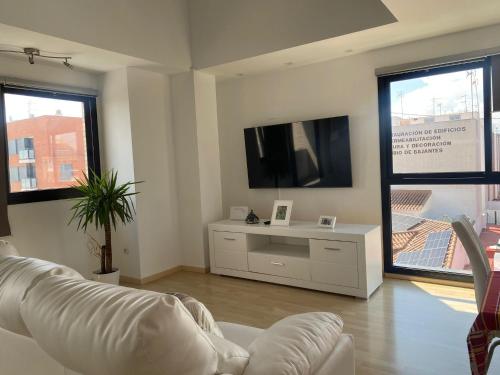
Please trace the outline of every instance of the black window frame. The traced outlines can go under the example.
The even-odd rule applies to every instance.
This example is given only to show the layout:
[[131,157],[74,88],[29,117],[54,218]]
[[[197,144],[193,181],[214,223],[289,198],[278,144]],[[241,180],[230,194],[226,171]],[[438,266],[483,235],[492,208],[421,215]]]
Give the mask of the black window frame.
[[[472,275],[467,275],[450,270],[442,271],[436,271],[417,269],[401,266],[394,266],[393,261],[392,236],[391,185],[495,185],[500,184],[500,171],[493,171],[492,122],[492,90],[491,83],[492,69],[490,56],[477,59],[394,74],[378,77],[379,119],[380,153],[381,183],[383,234],[384,262],[384,272],[388,273],[465,282],[473,282]],[[478,68],[483,68],[484,129],[484,171],[474,172],[416,173],[394,173],[392,159],[392,132],[390,86],[391,82]]]
[[[99,144],[97,114],[97,101],[95,96],[29,87],[0,84],[0,136],[5,139],[5,150],[1,150],[6,156],[5,170],[7,174],[9,170],[9,156],[7,130],[7,122],[5,110],[4,94],[13,94],[53,99],[82,102],[84,110],[85,132],[87,152],[87,164],[89,173],[95,172],[99,176],[101,172],[100,161]],[[70,187],[66,188],[38,190],[19,192],[10,192],[10,182],[8,174],[6,179],[8,196],[7,199],[9,205],[58,200],[78,197],[82,195],[75,189]]]

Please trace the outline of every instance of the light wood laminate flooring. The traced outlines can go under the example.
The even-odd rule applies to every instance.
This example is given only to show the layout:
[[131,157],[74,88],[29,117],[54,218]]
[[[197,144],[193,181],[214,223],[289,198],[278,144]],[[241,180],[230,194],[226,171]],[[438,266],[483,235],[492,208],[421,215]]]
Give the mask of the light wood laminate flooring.
[[[213,314],[216,320],[233,322],[262,328],[266,328],[288,315],[312,311],[329,311],[340,315],[344,321],[344,331],[353,335],[355,342],[357,375],[380,375],[393,374],[416,375],[453,375],[470,374],[467,352],[466,336],[476,314],[474,291],[470,289],[391,279],[385,279],[383,284],[368,301],[351,297],[216,275],[182,271],[140,287],[160,292],[175,291],[189,294],[203,302]],[[494,359],[490,374],[500,374],[500,350]]]

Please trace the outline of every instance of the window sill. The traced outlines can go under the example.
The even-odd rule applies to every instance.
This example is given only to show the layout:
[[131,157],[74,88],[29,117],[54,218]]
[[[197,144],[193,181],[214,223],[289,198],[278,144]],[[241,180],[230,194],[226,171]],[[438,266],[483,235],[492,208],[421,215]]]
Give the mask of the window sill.
[[8,205],[13,205],[31,203],[49,201],[68,199],[80,197],[81,195],[76,189],[70,188],[63,189],[39,190],[32,191],[9,193],[8,198]]

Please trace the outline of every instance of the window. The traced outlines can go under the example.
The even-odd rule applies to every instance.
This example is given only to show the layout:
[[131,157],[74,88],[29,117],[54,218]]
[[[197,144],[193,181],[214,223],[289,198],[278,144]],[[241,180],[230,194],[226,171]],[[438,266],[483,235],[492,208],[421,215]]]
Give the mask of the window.
[[59,181],[73,181],[73,176],[74,178],[73,172],[73,168],[72,164],[61,164],[60,167]]
[[19,172],[19,177],[21,185],[21,191],[26,191],[33,190],[37,188],[36,167],[34,163],[30,163],[19,167],[17,167]]
[[34,147],[33,138],[21,138],[17,139],[9,140],[9,156],[17,155],[20,160],[24,161],[31,160],[35,160],[34,153]]
[[491,112],[491,66],[489,57],[476,61],[391,75],[379,78],[379,96],[381,159],[385,272],[459,280],[471,280],[471,266],[465,251],[451,225],[452,219],[459,214],[466,214],[487,250],[500,239],[500,214],[500,156],[499,151],[500,115]]
[[471,172],[484,171],[484,144],[483,87],[482,68],[475,68],[413,78],[396,80],[390,83],[393,162],[393,173],[424,173],[455,172]]
[[20,181],[19,171],[19,167],[9,167],[9,178],[11,183],[15,183]]
[[71,188],[76,178],[80,178],[92,170],[99,173],[99,160],[96,113],[96,102],[95,97],[57,92],[0,85],[0,112],[4,116],[0,116],[0,130],[8,142],[6,151],[9,174],[9,204],[68,198],[77,196],[77,192]]

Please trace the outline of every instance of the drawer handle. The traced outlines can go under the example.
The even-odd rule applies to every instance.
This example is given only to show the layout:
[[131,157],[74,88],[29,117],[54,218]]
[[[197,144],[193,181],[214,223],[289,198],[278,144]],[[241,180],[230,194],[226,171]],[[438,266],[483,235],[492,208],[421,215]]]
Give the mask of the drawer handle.
[[341,249],[339,248],[326,247],[323,249],[327,250],[336,251],[341,251]]
[[224,238],[224,240],[230,241],[234,241],[237,239],[233,238]]
[[273,265],[278,266],[284,266],[286,265],[282,262],[271,261],[270,263]]

